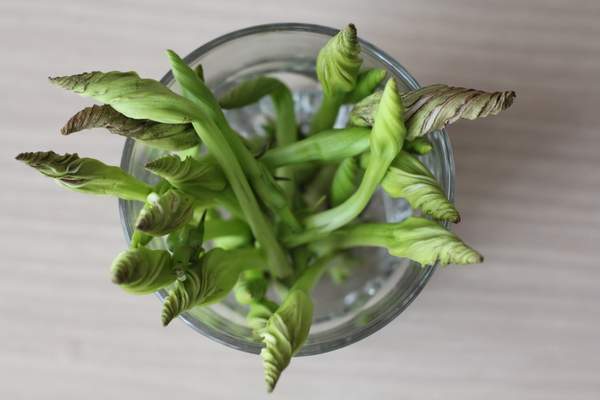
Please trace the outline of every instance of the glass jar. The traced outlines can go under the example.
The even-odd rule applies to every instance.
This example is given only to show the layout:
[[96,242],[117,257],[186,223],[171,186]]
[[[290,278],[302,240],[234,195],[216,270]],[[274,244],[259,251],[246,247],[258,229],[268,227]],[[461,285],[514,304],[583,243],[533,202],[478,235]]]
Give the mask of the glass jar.
[[[336,285],[326,274],[314,292],[315,315],[309,338],[298,355],[313,355],[337,349],[356,342],[383,327],[403,311],[419,293],[435,270],[435,266],[422,267],[410,261],[389,256],[384,249],[355,249],[353,256],[358,262],[345,282]],[[315,61],[319,50],[337,30],[317,25],[287,23],[256,26],[229,33],[200,47],[184,58],[192,68],[202,63],[207,84],[217,95],[241,80],[257,75],[267,74],[279,77],[287,83],[296,98],[298,120],[305,125],[320,101],[320,91],[315,72]],[[231,299],[209,307],[198,307],[182,315],[181,319],[198,332],[216,341],[237,349],[258,354],[262,346],[245,323],[244,310]],[[440,131],[429,135],[434,150],[422,159],[439,181],[449,199],[453,200],[454,170],[451,146],[445,132]],[[393,58],[369,43],[361,40],[363,68],[377,67],[386,69],[404,91],[420,87],[415,79]],[[122,168],[138,178],[151,183],[156,179],[143,168],[146,163],[162,155],[160,151],[128,139],[124,147],[121,164]],[[226,112],[231,124],[245,136],[259,135],[261,125],[265,120],[264,114],[272,112],[269,98],[254,106]],[[371,220],[397,222],[412,214],[411,208],[401,199],[392,199],[378,192],[361,218]],[[121,200],[119,206],[126,239],[130,239],[136,217],[141,207],[141,203]],[[170,71],[160,80],[164,85],[178,91],[172,75]],[[342,127],[348,114],[345,108],[340,114],[337,124]],[[162,301],[167,292],[161,291],[157,294]]]

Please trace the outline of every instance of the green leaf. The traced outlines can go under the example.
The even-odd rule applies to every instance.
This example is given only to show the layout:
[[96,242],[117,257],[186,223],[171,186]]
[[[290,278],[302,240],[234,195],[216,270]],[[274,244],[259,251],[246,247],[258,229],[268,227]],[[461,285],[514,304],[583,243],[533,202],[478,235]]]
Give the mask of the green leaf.
[[369,145],[371,156],[364,175],[356,192],[344,202],[338,206],[313,215],[305,219],[306,232],[297,236],[302,236],[304,240],[308,241],[325,232],[330,232],[347,224],[353,220],[364,210],[387,171],[390,164],[401,149],[406,131],[403,122],[403,108],[397,89],[395,81],[391,78],[386,84],[380,106],[376,116],[376,120],[369,138]]
[[[293,226],[293,217],[287,203],[285,196],[266,168],[255,160],[236,133],[229,127],[210,91],[181,58],[171,51],[169,57],[175,78],[181,87],[184,94],[189,97],[200,110],[205,109],[204,117],[193,123],[194,128],[208,149],[221,167],[257,240],[265,251],[270,269],[275,276],[283,277],[292,274],[292,269],[286,254],[276,238],[272,227],[267,220],[260,207],[246,177],[246,172],[251,178],[254,188],[266,204],[278,211],[287,211],[287,222]],[[279,214],[285,222],[286,215]]]
[[63,186],[72,190],[85,193],[116,196],[122,199],[144,201],[147,195],[153,191],[151,187],[124,172],[121,168],[107,165],[97,160],[89,158],[80,158],[77,153],[60,155],[51,151],[46,152],[32,152],[20,154],[15,158],[36,169],[44,175],[54,179]]
[[182,313],[196,306],[207,305],[219,302],[228,295],[238,280],[240,273],[247,269],[256,268],[262,268],[265,264],[265,260],[258,249],[249,248],[233,250],[212,249],[203,256],[201,260],[185,272],[182,278],[177,281],[173,289],[165,299],[161,316],[162,323],[166,326],[170,321]]
[[249,310],[246,317],[246,321],[248,325],[252,330],[255,335],[260,337],[260,333],[264,330],[269,319],[279,306],[275,303],[267,299],[263,299],[259,301],[254,301],[249,304]]
[[296,289],[290,291],[284,301],[274,314],[270,317],[264,329],[260,333],[265,346],[260,353],[263,360],[264,373],[268,391],[272,392],[283,370],[289,365],[291,358],[302,346],[307,339],[312,321],[313,305],[309,295],[303,290]]
[[[270,96],[276,113],[275,130],[275,134],[278,146],[294,143],[297,139],[298,133],[298,128],[295,113],[294,102],[292,94],[288,87],[278,79],[265,76],[259,76],[242,82],[225,93],[219,100],[220,104],[223,108],[236,108],[245,106],[256,102],[265,96]],[[293,171],[289,169],[284,169],[277,172],[278,175],[289,179],[292,182],[282,184],[288,199],[291,199],[295,188]],[[299,228],[299,224],[295,227]]]
[[375,119],[370,137],[370,151],[373,156],[372,160],[375,161],[377,157],[382,157],[390,161],[396,156],[402,147],[406,134],[406,128],[404,124],[404,107],[394,79],[389,79],[386,85],[378,108],[375,115]]
[[222,108],[227,109],[231,109],[243,107],[252,104],[256,102],[265,96],[269,96],[281,90],[289,90],[281,81],[275,78],[264,76],[261,76],[243,81],[230,89],[219,98],[219,103]]
[[[408,130],[407,138],[411,140],[443,128],[461,118],[471,120],[497,114],[511,106],[515,97],[515,91],[493,92],[486,92],[472,89],[436,84],[402,94],[402,101],[406,109],[405,117]],[[352,111],[350,119],[352,126],[371,126],[374,122],[374,117],[378,107],[382,92],[377,92],[358,103]]]
[[289,364],[292,356],[298,352],[308,337],[312,320],[313,306],[310,295],[334,256],[328,255],[318,259],[310,266],[304,270],[287,293],[283,302],[269,319],[264,329],[259,332],[265,346],[261,352],[268,391],[272,392],[282,372]]
[[241,274],[237,283],[234,289],[234,294],[237,301],[241,304],[249,304],[254,301],[261,300],[265,295],[268,288],[269,282],[265,275],[264,270],[259,269],[245,271]]
[[429,215],[437,219],[458,222],[461,220],[458,212],[454,206],[446,197],[444,192],[435,178],[431,173],[426,166],[421,163],[418,159],[406,152],[401,152],[394,160],[382,182],[382,186],[388,195],[394,198],[404,198],[414,208],[420,210]]
[[316,65],[317,76],[321,84],[325,96],[329,97],[333,97],[345,94],[353,90],[356,85],[357,79],[362,62],[360,54],[361,49],[358,41],[356,29],[353,24],[349,24],[328,41],[320,51],[317,58]]
[[148,234],[155,236],[162,236],[177,230],[192,219],[194,208],[194,200],[189,196],[175,189],[171,189],[159,197],[149,199],[150,206],[142,209],[136,222],[136,229]]
[[330,193],[330,203],[332,207],[336,207],[345,201],[355,193],[359,185],[362,172],[356,158],[347,158],[341,162],[336,171],[331,184]]
[[182,161],[179,157],[173,155],[169,155],[147,163],[145,167],[147,170],[167,180],[171,185],[184,191],[188,190],[193,191],[194,189],[218,191],[225,189],[227,182],[221,169],[213,157],[207,156],[200,160],[189,157]]
[[75,75],[49,78],[51,82],[63,88],[110,105],[119,112],[130,118],[139,119],[147,119],[158,122],[176,124],[184,124],[203,117],[193,103],[171,91],[159,82],[151,79],[141,79],[136,72],[122,72],[114,71],[105,73],[97,71]]
[[316,62],[316,72],[323,90],[323,98],[319,108],[312,118],[309,130],[310,135],[333,128],[340,106],[343,104],[345,96],[355,88],[362,60],[360,53],[361,49],[357,38],[356,29],[353,24],[349,24],[326,43],[319,53]]
[[109,132],[134,139],[149,146],[168,151],[178,151],[197,146],[200,142],[191,124],[165,124],[143,119],[135,119],[129,118],[107,105],[93,105],[78,112],[62,127],[61,134],[67,135],[87,129],[98,128],[106,128]]
[[146,169],[163,178],[171,185],[184,193],[193,197],[198,207],[212,208],[217,207],[223,207],[230,213],[239,218],[244,218],[244,214],[239,203],[231,189],[227,184],[220,167],[210,155],[198,160],[188,156],[183,162],[178,156],[167,156],[147,163]]
[[208,219],[205,224],[205,240],[212,240],[214,246],[228,250],[243,246],[250,245],[253,241],[252,233],[247,223],[239,219],[231,219],[227,220],[217,219]]
[[399,223],[372,223],[351,225],[330,234],[319,241],[312,244],[313,248],[321,253],[338,249],[366,246],[382,247],[387,248],[390,254],[397,257],[404,257],[424,265],[432,265],[438,263],[443,266],[449,264],[472,264],[482,262],[484,257],[463,242],[460,238],[437,223],[421,217],[411,217]]
[[[168,55],[171,62],[173,72],[182,89],[183,95],[193,101],[220,130],[222,135],[229,145],[231,150],[244,168],[243,171],[248,177],[259,198],[269,207],[273,209],[287,226],[294,231],[300,230],[301,226],[291,211],[284,192],[267,169],[253,157],[239,135],[229,126],[222,111],[213,95],[203,82],[196,78],[193,72],[174,51],[168,51]],[[279,253],[278,260],[280,268],[287,269],[288,263]],[[201,127],[202,123],[198,120],[195,125],[199,130],[215,129],[208,126]],[[208,149],[213,155],[216,150],[213,145],[213,150]],[[225,167],[220,163],[224,171]],[[261,232],[258,236],[264,236]],[[248,202],[248,206],[253,205]],[[268,249],[269,254],[272,249]],[[236,191],[233,184],[232,188]],[[240,193],[235,194],[239,197]],[[270,246],[275,249],[274,245]]]
[[350,120],[349,122],[351,126],[362,127],[371,127],[374,123],[374,117],[380,103],[383,92],[382,90],[378,90],[355,104],[350,114]]
[[175,280],[175,274],[173,270],[173,265],[170,254],[166,251],[160,250],[154,250],[141,247],[127,250],[119,254],[113,262],[111,268],[112,282],[121,286],[126,291],[133,294],[149,294],[169,285]]
[[354,89],[345,96],[344,103],[356,103],[373,93],[376,88],[383,82],[387,74],[386,70],[378,68],[373,68],[360,72],[357,78],[357,83]]

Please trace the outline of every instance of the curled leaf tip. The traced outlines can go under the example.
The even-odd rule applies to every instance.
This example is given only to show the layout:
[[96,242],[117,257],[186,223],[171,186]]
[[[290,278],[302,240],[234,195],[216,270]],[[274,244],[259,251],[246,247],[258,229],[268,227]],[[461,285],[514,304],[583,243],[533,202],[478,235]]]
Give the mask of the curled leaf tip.
[[141,211],[136,224],[136,228],[143,232],[156,236],[163,236],[179,228],[189,221],[193,217],[194,203],[192,198],[174,189],[170,189],[152,204]]
[[108,105],[94,105],[84,109],[73,115],[61,129],[62,135],[67,135],[87,129],[98,128],[106,128],[109,132],[134,139],[156,148],[171,151],[176,151],[190,148],[200,143],[198,137],[190,124],[172,124],[160,123],[144,119],[137,119],[129,118]]
[[149,186],[126,173],[118,167],[110,166],[91,158],[80,158],[77,153],[60,155],[52,151],[46,152],[23,153],[17,156],[17,160],[22,161],[34,168],[44,175],[57,180],[63,186],[76,191],[97,194],[113,195],[127,200],[144,200],[151,190]]
[[438,264],[442,266],[453,264],[461,265],[478,263],[483,261],[483,256],[465,243],[457,236],[436,222],[420,217],[411,217],[399,223],[377,223],[357,224],[338,230],[328,237],[321,240],[318,244],[324,248],[329,247],[328,251],[335,249],[348,248],[359,246],[373,246],[387,248],[390,254],[397,257],[404,257],[424,266]]
[[264,374],[268,392],[272,392],[283,371],[289,364],[293,355],[298,351],[307,339],[312,321],[313,306],[309,295],[303,290],[293,289],[286,297],[283,303],[269,319],[265,327],[260,333],[265,346],[260,353],[263,360]]
[[382,182],[382,186],[388,195],[395,198],[403,198],[414,208],[422,211],[426,214],[440,220],[455,222],[460,221],[460,215],[453,203],[448,200],[443,190],[436,179],[431,173],[428,168],[415,157],[405,151],[401,151],[391,164]]
[[161,321],[163,326],[167,326],[171,321],[185,311],[193,307],[198,302],[202,295],[206,290],[206,284],[203,284],[199,271],[201,264],[198,264],[191,269],[185,272],[184,279],[177,280],[173,289],[167,296],[164,301],[161,313]]
[[459,119],[465,119],[472,120],[498,114],[512,105],[515,95],[514,91],[487,92],[459,87],[453,87],[438,84],[425,87],[414,92],[407,92],[402,100],[406,103],[407,111],[406,116],[409,129],[408,138],[412,139],[443,128]]
[[48,151],[46,152],[24,152],[16,156],[16,160],[21,161],[45,174],[54,177],[66,172],[73,163],[80,159],[77,153],[65,153],[64,155],[60,155],[52,151]]
[[161,315],[161,322],[163,326],[167,326],[175,317],[179,315],[180,311],[180,306],[177,298],[173,296],[169,296],[164,301],[162,310]]
[[150,161],[145,164],[145,169],[151,172],[156,173],[164,174],[170,176],[177,175],[181,166],[182,162],[180,158],[174,155],[169,155],[161,158]]
[[173,50],[171,49],[167,49],[166,52],[167,55],[170,60],[178,60],[176,61],[182,60],[180,56]]
[[349,42],[353,44],[354,44],[358,43],[357,30],[356,26],[352,23],[350,23],[345,27],[343,28],[342,33],[345,39]]
[[[407,138],[411,140],[443,128],[461,118],[471,120],[497,114],[511,106],[516,95],[514,91],[507,91],[487,92],[459,87],[453,87],[441,84],[434,84],[412,91],[402,93],[402,102],[406,108],[405,119],[408,130]],[[356,126],[372,126],[382,95],[381,90],[361,100],[354,108],[350,117],[351,123]]]
[[131,264],[130,260],[125,259],[125,256],[119,256],[114,262],[111,271],[111,281],[116,284],[122,284],[127,282],[130,280],[131,272],[130,266]]
[[62,135],[67,135],[87,129],[106,126],[108,124],[120,114],[109,106],[105,106],[93,105],[84,109],[73,115],[61,129],[60,131]]
[[375,120],[371,134],[370,141],[370,146],[372,154],[377,157],[385,154],[394,157],[399,153],[406,135],[406,128],[404,124],[404,109],[397,87],[396,81],[392,77],[386,84],[382,96],[380,104],[375,115]]
[[159,289],[166,286],[175,280],[175,276],[172,272],[172,259],[168,252],[161,250],[155,250],[144,248],[135,248],[124,251],[115,258],[111,267],[111,278],[112,282],[119,285],[125,290],[131,293],[138,294],[145,294],[154,292]]
[[193,190],[196,188],[218,191],[223,190],[227,184],[224,174],[218,165],[212,158],[205,158],[199,161],[189,156],[182,161],[178,156],[170,155],[149,162],[144,166],[147,170],[167,180],[171,185],[184,191]]
[[158,122],[173,124],[185,124],[204,116],[190,101],[174,93],[161,83],[151,79],[142,79],[136,72],[122,72],[118,71],[102,72],[97,71],[75,75],[51,78],[51,82],[68,90],[110,105],[119,112],[130,118],[137,119],[146,119]]
[[327,42],[325,46],[320,50],[317,60],[316,71],[326,96],[332,97],[345,94],[349,92],[355,87],[357,78],[362,61],[360,54],[360,45],[358,41],[355,25],[349,24],[337,34]]
[[432,265],[437,262],[442,266],[450,264],[457,264],[462,265],[479,263],[483,261],[483,256],[465,243],[457,236],[436,223],[423,218],[412,217],[397,225],[397,228],[392,228],[389,251],[393,255],[408,258],[418,262],[422,265]]
[[67,76],[57,76],[48,78],[50,82],[60,87],[70,90],[78,91],[97,75],[102,73],[98,71],[93,71]]

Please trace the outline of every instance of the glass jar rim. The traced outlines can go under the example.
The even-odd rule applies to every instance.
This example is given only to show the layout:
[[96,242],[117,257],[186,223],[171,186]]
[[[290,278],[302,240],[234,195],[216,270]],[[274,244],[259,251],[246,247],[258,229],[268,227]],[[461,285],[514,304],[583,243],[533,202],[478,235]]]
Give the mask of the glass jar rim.
[[[325,342],[305,345],[297,355],[301,356],[319,354],[335,350],[359,341],[374,333],[395,319],[400,313],[406,309],[419,294],[437,267],[437,264],[425,267],[425,272],[408,298],[386,310],[371,321],[342,339],[329,339]],[[273,23],[252,26],[230,32],[211,40],[193,51],[183,58],[185,62],[189,64],[208,53],[212,50],[229,42],[245,37],[263,33],[284,32],[307,32],[332,37],[340,30],[329,27],[315,24],[299,23]],[[367,41],[359,38],[362,51],[385,65],[388,70],[402,77],[403,81],[412,89],[417,89],[421,86],[412,75],[398,62],[385,52]],[[252,353],[259,353],[261,345],[252,346],[240,342],[235,338],[218,332],[211,328],[199,326],[184,315],[179,317],[191,328],[217,342],[236,349]],[[441,151],[446,163],[447,172],[447,181],[442,183],[446,189],[446,193],[450,201],[454,201],[454,176],[455,172],[452,148],[445,130],[441,130],[443,137],[441,144]],[[120,164],[122,169],[128,171],[135,141],[128,138],[124,146]],[[125,215],[126,211],[125,200],[119,200],[119,212],[126,240],[130,237]],[[174,80],[170,69],[162,78],[160,82],[166,85]],[[159,293],[157,297],[161,298],[165,297]]]

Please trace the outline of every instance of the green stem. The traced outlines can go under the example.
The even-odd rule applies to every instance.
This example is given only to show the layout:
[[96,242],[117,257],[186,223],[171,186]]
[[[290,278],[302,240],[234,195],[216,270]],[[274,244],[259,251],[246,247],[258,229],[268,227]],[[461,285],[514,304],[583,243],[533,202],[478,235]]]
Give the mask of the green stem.
[[144,183],[140,181],[135,180],[134,182],[133,180],[127,185],[120,185],[118,197],[127,200],[134,200],[142,202],[145,202],[148,195],[152,192],[152,188]]
[[[168,51],[173,73],[182,89],[182,94],[199,108],[211,122],[214,127],[221,131],[219,135],[224,138],[233,155],[243,167],[242,172],[248,177],[258,196],[266,205],[273,209],[290,228],[296,232],[302,227],[292,213],[284,193],[274,180],[269,171],[258,162],[244,144],[240,135],[230,127],[218,102],[210,90],[191,68],[174,52]],[[283,264],[289,267],[289,263]]]
[[320,106],[310,123],[309,135],[315,134],[324,130],[331,129],[334,125],[340,108],[343,102],[343,96],[330,96],[324,95]]
[[[294,102],[292,94],[286,86],[282,85],[282,88],[273,93],[271,97],[276,111],[276,127],[275,134],[278,147],[289,145],[297,141],[297,124],[294,107]],[[292,202],[296,188],[296,180],[293,168],[288,167],[280,168],[275,174],[289,179],[290,181],[280,183],[286,195],[288,202]]]
[[309,294],[314,288],[320,279],[325,270],[328,265],[330,260],[335,256],[333,255],[328,255],[319,259],[312,265],[307,268],[293,285],[290,291],[297,289],[302,290]]
[[370,162],[365,172],[365,174],[356,192],[347,200],[338,206],[333,208],[309,217],[305,221],[305,225],[310,232],[312,230],[324,232],[330,232],[350,222],[362,212],[369,202],[386,173],[389,166],[389,162],[378,162],[382,160],[373,160],[377,162]]
[[194,128],[211,153],[215,158],[223,170],[236,196],[250,226],[256,238],[263,248],[267,257],[268,263],[272,273],[277,276],[284,277],[292,273],[292,269],[287,256],[277,241],[271,226],[262,212],[240,164],[224,135],[219,134],[219,129],[209,120],[193,122]]
[[317,134],[308,138],[289,145],[272,149],[266,152],[261,161],[270,168],[276,168],[282,166],[317,161],[331,162],[340,161],[346,158],[355,156],[369,149],[369,139],[370,129],[353,127],[351,128],[328,130]]

